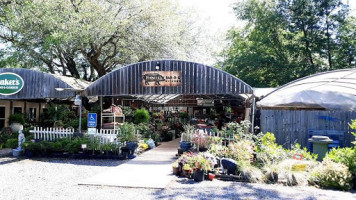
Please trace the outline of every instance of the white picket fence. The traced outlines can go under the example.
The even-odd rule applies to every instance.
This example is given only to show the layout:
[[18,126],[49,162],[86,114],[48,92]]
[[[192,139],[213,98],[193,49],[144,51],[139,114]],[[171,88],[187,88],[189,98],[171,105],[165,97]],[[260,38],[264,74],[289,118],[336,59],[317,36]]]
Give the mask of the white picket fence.
[[74,133],[74,129],[72,128],[51,128],[35,127],[34,130],[29,130],[31,131],[29,132],[34,134],[34,139],[44,140],[47,141],[53,141],[57,139],[64,138],[70,138],[72,137]]
[[118,130],[108,129],[100,129],[102,130],[97,130],[95,134],[90,134],[91,137],[94,137],[99,139],[100,140],[100,144],[114,143],[118,144],[119,143],[118,138],[119,132]]
[[[54,141],[61,138],[72,138],[75,130],[72,128],[51,128],[35,127],[34,130],[29,130],[31,131],[29,132],[34,134],[34,139],[42,140],[47,141]],[[118,130],[106,129],[100,129],[102,130],[97,130],[95,134],[89,134],[90,138],[94,137],[100,140],[100,144],[114,143],[118,144],[119,142],[117,137],[119,133],[119,131]]]

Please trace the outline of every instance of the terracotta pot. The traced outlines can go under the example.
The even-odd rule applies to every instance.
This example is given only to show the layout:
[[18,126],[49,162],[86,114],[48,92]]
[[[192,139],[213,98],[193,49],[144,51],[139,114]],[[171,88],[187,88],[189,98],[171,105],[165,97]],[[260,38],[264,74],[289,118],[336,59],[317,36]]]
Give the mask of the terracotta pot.
[[209,173],[208,178],[211,182],[215,177],[215,174]]

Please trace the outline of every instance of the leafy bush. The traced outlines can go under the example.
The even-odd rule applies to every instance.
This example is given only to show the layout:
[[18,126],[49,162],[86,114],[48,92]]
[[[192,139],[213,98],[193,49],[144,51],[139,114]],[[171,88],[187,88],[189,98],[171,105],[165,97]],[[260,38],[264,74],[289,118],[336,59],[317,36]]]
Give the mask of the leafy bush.
[[121,125],[120,128],[121,135],[118,136],[121,138],[121,142],[130,141],[138,141],[140,135],[136,134],[136,128],[134,124],[130,123],[125,123]]
[[292,145],[292,147],[290,151],[289,152],[290,155],[289,156],[291,157],[295,154],[300,154],[302,155],[304,160],[311,160],[315,161],[317,159],[318,155],[313,153],[309,152],[306,147],[302,148],[301,147],[299,143],[294,144],[296,145]]
[[138,130],[139,130],[141,135],[145,138],[151,138],[152,134],[152,131],[148,125],[143,123],[141,123],[137,125],[136,128]]
[[135,111],[134,116],[135,122],[136,124],[143,123],[148,123],[150,120],[150,115],[148,111],[144,108],[140,109],[139,109]]
[[210,153],[215,156],[220,158],[225,157],[228,151],[228,148],[225,146],[220,144],[216,144],[214,143],[210,146],[209,150],[209,154]]
[[258,168],[254,166],[250,165],[246,165],[239,163],[239,172],[240,172],[243,179],[249,181],[247,182],[256,183],[261,182],[263,179],[263,175],[262,171]]
[[27,141],[23,143],[22,142],[22,147],[25,151],[29,151],[38,152],[41,150],[41,144],[37,142]]
[[[351,120],[351,124],[349,124],[350,128],[354,130],[356,130],[356,119],[352,119],[354,120]],[[356,145],[356,132],[351,132],[355,138],[355,141],[351,142],[355,145]]]
[[8,148],[14,149],[18,147],[18,139],[16,138],[10,138],[12,139],[8,139],[5,144],[5,147]]
[[348,147],[346,148],[334,148],[331,150],[329,152],[324,159],[329,159],[337,163],[341,163],[347,166],[352,174],[355,175],[356,175],[356,151],[355,147],[352,148]]
[[184,133],[183,131],[181,138],[182,136],[182,141],[191,142],[193,138],[195,127],[189,124],[184,124],[186,125],[183,125]]
[[276,141],[274,134],[272,133],[267,132],[261,139],[261,140],[256,148],[256,153],[257,161],[260,165],[264,166],[267,165],[271,165],[279,162],[288,158],[288,156],[287,152],[282,146],[277,144]]
[[19,123],[23,125],[25,124],[25,119],[23,114],[11,114],[9,117],[9,121],[10,125],[12,123]]
[[327,159],[322,162],[322,164],[315,168],[312,173],[310,179],[310,183],[313,184],[317,185],[324,188],[336,189],[345,190],[350,190],[352,186],[351,184],[352,176],[347,166],[343,164],[339,163],[336,163],[328,159]]
[[252,141],[245,139],[240,139],[242,140],[238,140],[235,142],[231,143],[228,145],[228,149],[226,153],[226,157],[231,158],[237,161],[240,161],[250,163],[253,159],[253,153],[254,145]]

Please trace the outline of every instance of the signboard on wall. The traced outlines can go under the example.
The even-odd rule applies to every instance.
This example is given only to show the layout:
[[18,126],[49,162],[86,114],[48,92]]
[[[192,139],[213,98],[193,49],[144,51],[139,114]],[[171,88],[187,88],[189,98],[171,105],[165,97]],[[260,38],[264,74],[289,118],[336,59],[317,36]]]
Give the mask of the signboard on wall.
[[143,71],[142,78],[142,85],[146,87],[150,87],[169,86],[180,86],[182,82],[182,78],[181,73],[180,71]]
[[22,77],[17,74],[9,72],[5,72],[7,73],[0,73],[0,95],[10,95],[15,94],[22,90],[23,86],[24,86],[24,82],[22,78]]

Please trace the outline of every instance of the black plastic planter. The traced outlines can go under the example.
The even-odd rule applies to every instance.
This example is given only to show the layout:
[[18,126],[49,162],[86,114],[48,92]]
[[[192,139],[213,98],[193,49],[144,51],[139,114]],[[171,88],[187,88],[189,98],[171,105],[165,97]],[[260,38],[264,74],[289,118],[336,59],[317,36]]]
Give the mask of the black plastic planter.
[[204,180],[204,171],[200,169],[196,169],[194,172],[194,181],[199,182],[205,181]]
[[34,156],[33,151],[26,150],[24,153],[24,156],[28,158],[32,158]]

